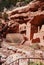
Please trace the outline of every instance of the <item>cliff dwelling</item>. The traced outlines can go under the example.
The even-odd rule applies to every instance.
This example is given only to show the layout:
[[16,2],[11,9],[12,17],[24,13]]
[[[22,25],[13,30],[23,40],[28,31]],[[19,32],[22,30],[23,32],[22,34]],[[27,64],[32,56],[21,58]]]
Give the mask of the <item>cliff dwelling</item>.
[[[41,30],[42,26],[43,24],[44,26],[44,16],[42,15],[37,16],[39,15],[35,16],[33,20],[31,22],[31,38],[33,38],[33,34],[39,32]],[[35,22],[36,20],[36,24]]]
[[[7,8],[7,10],[5,8],[5,10],[0,12],[0,59],[1,57],[0,61],[0,65],[44,65],[44,0],[0,0],[1,1],[3,1],[3,3],[0,2],[2,5],[0,5],[0,7],[4,5],[5,7],[7,5],[8,8],[8,5],[12,8],[10,9]],[[17,2],[15,1],[19,1],[16,3],[16,7],[14,3],[14,7],[13,4],[13,3]],[[27,5],[26,2],[29,1],[29,2]]]

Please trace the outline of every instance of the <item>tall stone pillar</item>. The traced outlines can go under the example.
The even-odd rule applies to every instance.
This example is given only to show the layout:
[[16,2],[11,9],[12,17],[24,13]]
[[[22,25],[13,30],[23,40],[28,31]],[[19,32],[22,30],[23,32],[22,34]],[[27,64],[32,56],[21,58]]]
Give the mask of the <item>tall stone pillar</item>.
[[31,23],[27,22],[26,31],[26,36],[28,39],[29,40],[30,40],[30,36],[31,30]]
[[40,30],[40,26],[38,26],[38,33]]

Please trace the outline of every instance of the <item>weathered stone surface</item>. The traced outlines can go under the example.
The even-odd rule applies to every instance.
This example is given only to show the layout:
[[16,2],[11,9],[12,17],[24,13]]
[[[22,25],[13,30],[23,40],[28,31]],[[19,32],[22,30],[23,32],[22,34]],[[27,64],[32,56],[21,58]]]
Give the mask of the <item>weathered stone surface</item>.
[[[42,0],[41,2],[40,0],[36,0],[29,3],[29,4],[23,7],[20,7],[13,10],[12,11],[9,11],[7,12],[9,14],[9,19],[11,20],[7,23],[6,22],[2,22],[4,24],[4,27],[7,24],[7,29],[5,30],[5,28],[4,29],[5,31],[3,31],[8,33],[8,32],[18,32],[18,27],[19,27],[19,24],[26,23],[27,24],[27,22],[30,22],[31,23],[31,34],[30,34],[31,35],[31,39],[33,38],[33,34],[38,32],[38,26],[40,26],[41,27],[44,24],[44,1]],[[6,57],[6,62],[4,63],[8,64],[11,63],[12,61],[15,61],[17,59],[26,57],[27,58],[27,57],[37,57],[38,58],[39,57],[40,58],[41,57],[41,58],[44,58],[44,52],[39,50],[39,51],[34,49],[40,49],[40,47],[39,46],[35,48],[33,48],[33,50],[32,49],[30,50],[29,48],[28,51],[26,51],[28,47],[30,46],[30,42],[28,41],[24,43],[24,47],[27,46],[24,51],[24,49],[22,45],[20,48],[22,47],[23,49],[15,48],[14,46],[9,46],[8,44],[12,45],[10,43],[8,43],[8,41],[13,43],[12,44],[16,44],[16,42],[18,41],[18,43],[19,43],[19,41],[18,40],[20,39],[20,40],[22,40],[22,44],[24,42],[24,38],[21,37],[21,36],[19,36],[19,34],[18,35],[16,34],[17,36],[14,35],[14,34],[11,35],[11,34],[7,34],[7,36],[6,36],[6,42],[3,42],[4,44],[2,44],[2,49],[0,49],[1,55],[3,54],[4,56],[3,58],[5,58]],[[40,40],[39,39],[36,39],[37,40],[37,42],[40,42]],[[43,27],[41,31],[43,31]],[[16,40],[18,36],[18,40]],[[17,65],[15,63],[13,65]],[[33,42],[36,42],[35,40]],[[43,43],[41,43],[41,46]],[[18,47],[19,47],[19,44],[18,44]],[[42,47],[44,51],[44,48]],[[21,44],[21,41],[20,41]],[[27,62],[25,61],[25,62]],[[9,27],[9,28],[8,27]],[[44,33],[44,32],[43,33]],[[6,43],[7,42],[7,43]],[[15,42],[15,43],[14,43]],[[39,44],[40,45],[40,44]],[[32,47],[31,47],[32,48]],[[24,60],[23,60],[24,61]],[[25,65],[26,65],[26,64]]]
[[20,58],[24,58],[25,56],[26,55],[22,56],[24,55],[18,53],[14,54],[13,54],[9,56],[8,57],[6,60],[6,64],[9,64],[14,61]]
[[[36,0],[29,3],[29,4],[23,7],[19,7],[15,9],[14,9],[11,11],[7,11],[7,12],[9,16],[8,18],[11,20],[8,22],[8,26],[6,26],[6,30],[7,29],[6,31],[4,27],[5,32],[7,32],[6,35],[9,31],[10,33],[13,32],[11,33],[15,32],[13,33],[19,32],[19,28],[18,30],[19,24],[30,22],[32,24],[31,31],[31,35],[32,33],[31,38],[32,39],[33,38],[33,34],[37,32],[38,28],[37,30],[37,27],[42,25],[43,23],[44,25],[44,1],[38,0]],[[14,23],[12,23],[13,21],[14,19]],[[3,33],[4,35],[6,34],[4,33]],[[34,33],[33,31],[34,28]],[[10,23],[10,21],[11,21],[11,22]],[[5,25],[5,24],[4,23],[4,25]],[[8,27],[9,27],[9,28],[8,29]],[[36,29],[36,30],[35,31],[35,29]]]
[[23,35],[22,35],[18,33],[14,34],[7,34],[6,39],[7,41],[12,43],[16,44],[16,45],[24,42],[24,38]]
[[[38,26],[42,26],[43,23],[44,25],[44,1],[38,0],[36,0],[29,3],[29,4],[23,7],[19,7],[11,11],[7,12],[9,14],[10,18],[11,19],[19,23],[20,24],[30,22],[32,24],[31,27],[31,40],[33,38],[33,34],[38,32]],[[33,30],[34,30],[34,31],[33,32]]]
[[[29,58],[29,57],[37,57],[38,58],[39,57],[39,58],[44,58],[44,51],[41,50],[35,50],[35,49],[28,49],[28,51],[27,50],[28,47],[27,47],[25,49],[24,48],[20,49],[20,48],[16,48],[15,46],[11,46],[11,44],[10,43],[3,43],[3,45],[4,47],[1,48],[0,50],[0,54],[2,56],[2,60],[4,60],[5,59],[5,62],[3,63],[3,65],[11,63],[11,62],[16,60],[20,58],[24,58],[24,57],[27,58],[27,57]],[[27,61],[27,59],[24,60],[24,59],[20,60],[21,65],[23,61],[24,64],[27,65],[24,63],[24,61]],[[16,65],[16,63],[18,63],[18,62],[13,62],[13,65]],[[15,50],[17,51],[15,52]],[[24,45],[25,48],[25,45]],[[20,46],[20,47],[22,47]],[[9,44],[10,44],[10,45]],[[16,49],[17,49],[17,50]]]

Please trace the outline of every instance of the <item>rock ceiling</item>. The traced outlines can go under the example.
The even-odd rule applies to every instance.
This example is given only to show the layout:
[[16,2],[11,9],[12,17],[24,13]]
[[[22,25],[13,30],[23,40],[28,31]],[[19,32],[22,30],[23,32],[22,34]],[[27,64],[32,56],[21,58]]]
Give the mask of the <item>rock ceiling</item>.
[[9,14],[10,18],[11,19],[15,21],[16,22],[23,23],[27,23],[29,21],[30,22],[31,20],[31,23],[38,26],[39,25],[40,25],[44,24],[44,2],[38,1],[33,1],[31,2],[27,5],[26,6],[17,8],[11,11],[7,12]]

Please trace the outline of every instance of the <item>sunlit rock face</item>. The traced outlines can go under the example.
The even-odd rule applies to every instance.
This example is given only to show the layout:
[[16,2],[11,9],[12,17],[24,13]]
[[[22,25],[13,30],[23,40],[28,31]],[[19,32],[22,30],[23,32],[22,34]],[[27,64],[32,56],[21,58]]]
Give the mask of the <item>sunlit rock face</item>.
[[7,34],[6,37],[6,41],[12,43],[16,44],[16,45],[21,43],[21,45],[24,41],[24,39],[23,35],[22,35],[18,33],[14,34],[10,33],[12,34]]
[[42,25],[41,30],[41,32],[44,32],[44,25]]

